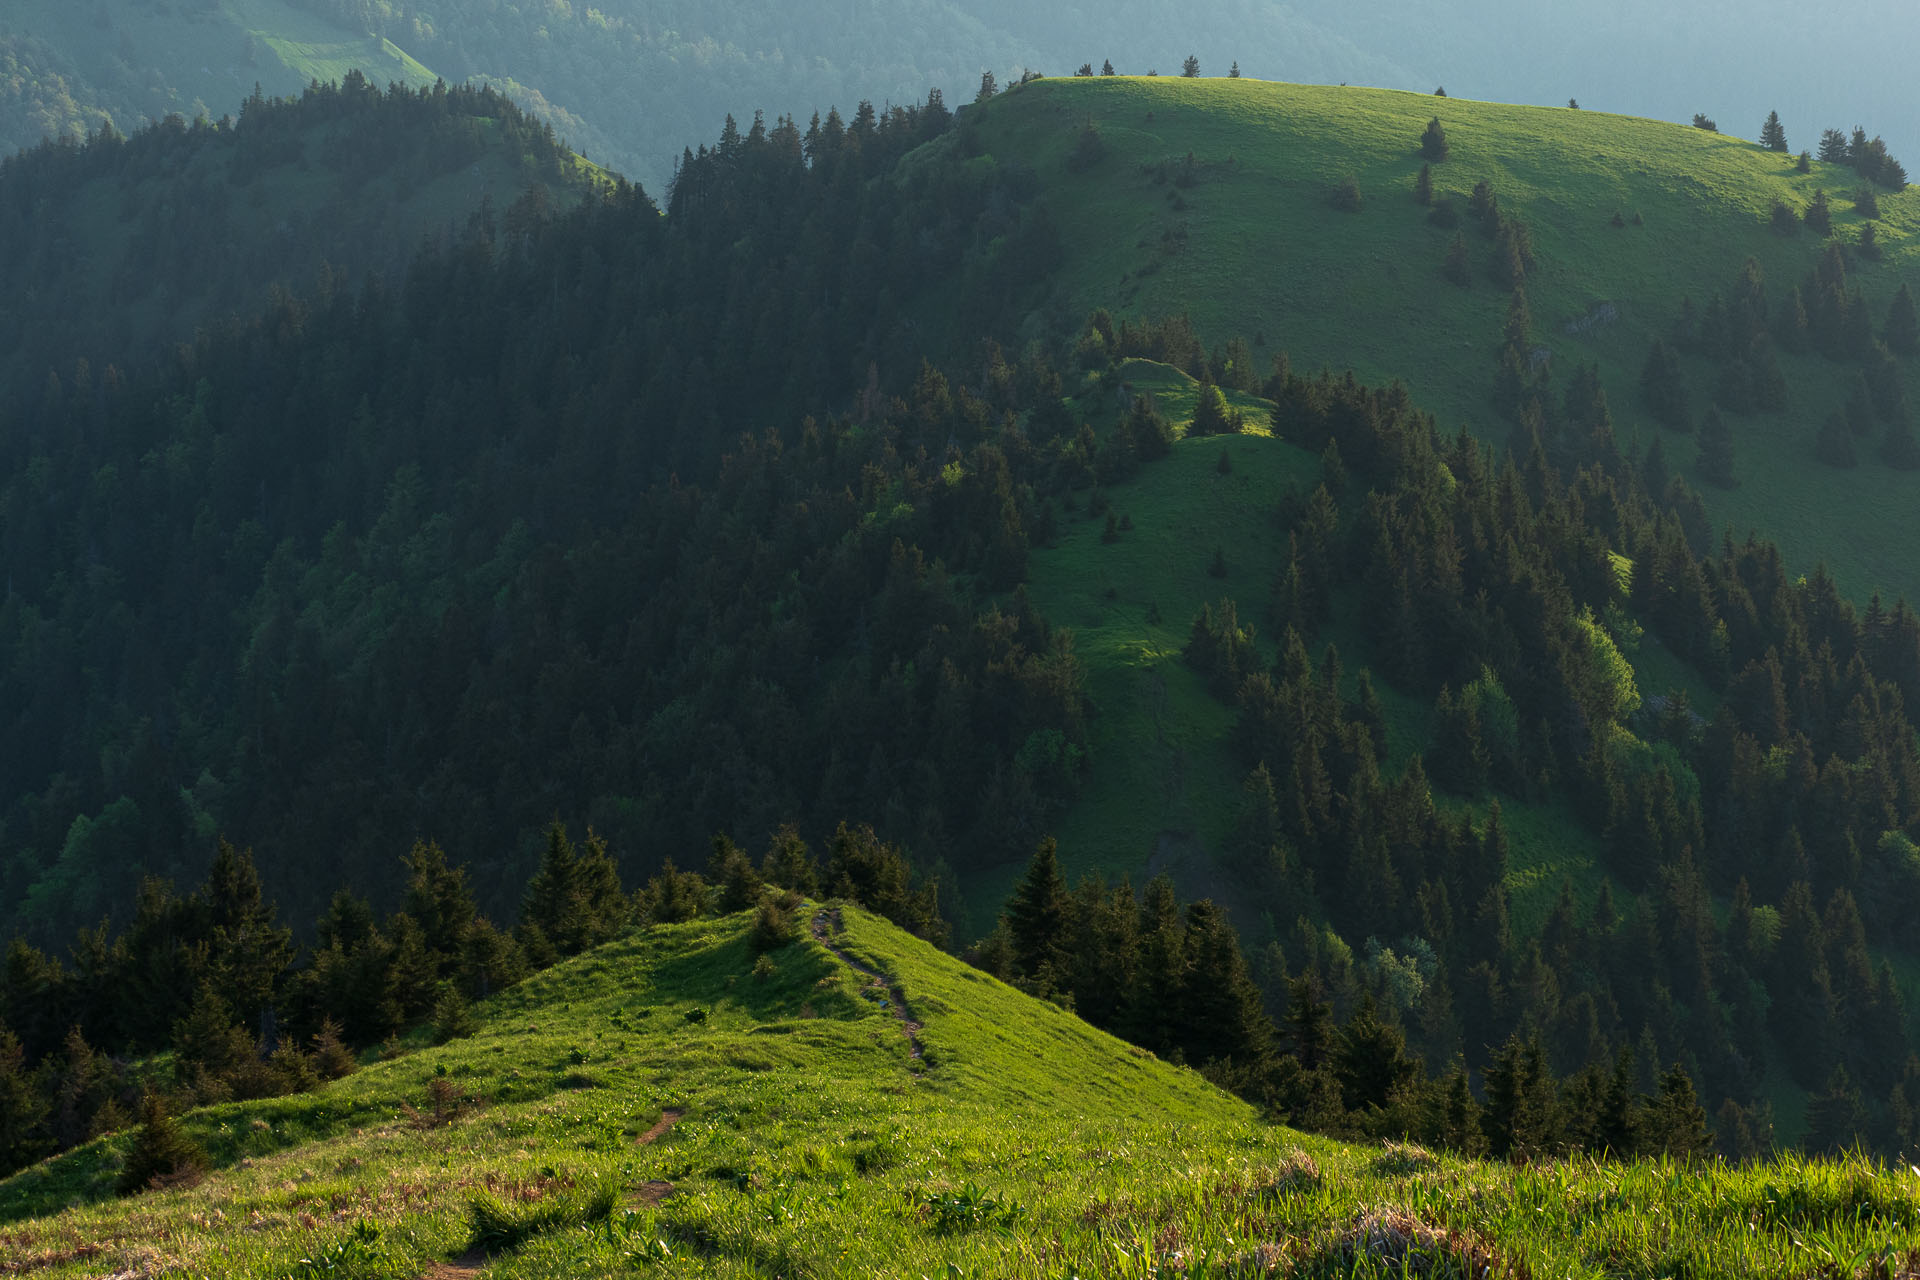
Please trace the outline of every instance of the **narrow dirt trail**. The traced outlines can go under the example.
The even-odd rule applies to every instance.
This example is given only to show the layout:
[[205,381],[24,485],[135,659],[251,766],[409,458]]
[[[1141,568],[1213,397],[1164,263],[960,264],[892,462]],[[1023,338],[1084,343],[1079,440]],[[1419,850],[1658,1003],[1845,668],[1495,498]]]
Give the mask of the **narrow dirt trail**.
[[[422,1274],[419,1280],[466,1280],[479,1274],[491,1259],[484,1251],[475,1248],[449,1261],[435,1264]],[[638,1206],[654,1206],[674,1192],[673,1183],[661,1180],[651,1180],[637,1187],[629,1198],[629,1203]],[[684,1115],[684,1109],[667,1108],[650,1128],[636,1139],[636,1146],[651,1145],[673,1128]]]
[[867,979],[864,990],[881,992],[888,1003],[893,1016],[900,1024],[908,1042],[912,1074],[915,1079],[922,1078],[924,1051],[919,1036],[923,1024],[913,1018],[902,989],[886,974],[855,959],[833,942],[833,936],[844,928],[839,908],[818,910],[811,923],[812,937],[850,968]]

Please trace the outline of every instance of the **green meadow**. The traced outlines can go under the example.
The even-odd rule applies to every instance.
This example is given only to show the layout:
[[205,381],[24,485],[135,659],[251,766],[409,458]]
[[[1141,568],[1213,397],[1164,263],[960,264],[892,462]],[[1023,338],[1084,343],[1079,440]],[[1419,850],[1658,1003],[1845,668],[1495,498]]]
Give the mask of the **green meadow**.
[[1741,1276],[1902,1275],[1920,1241],[1920,1174],[1861,1160],[1683,1167],[1668,1163],[1488,1165],[1402,1145],[1352,1146],[1275,1127],[1207,1083],[972,970],[869,915],[846,907],[835,949],[891,977],[920,1023],[925,1059],[912,1060],[895,1013],[839,955],[808,937],[754,959],[745,915],[634,932],[522,984],[481,1007],[477,1033],[435,1048],[420,1039],[311,1096],[198,1110],[181,1123],[213,1156],[205,1181],[117,1200],[109,1189],[129,1135],[108,1137],[0,1183],[0,1252],[11,1273],[62,1280],[111,1275],[253,1279],[477,1275],[497,1280],[627,1275],[743,1277]]
[[[1560,385],[1580,362],[1598,364],[1622,445],[1646,446],[1657,430],[1638,402],[1637,380],[1651,340],[1671,331],[1683,296],[1702,307],[1752,257],[1761,264],[1775,305],[1810,272],[1826,243],[1809,231],[1782,238],[1767,223],[1775,199],[1800,212],[1823,187],[1833,204],[1835,240],[1852,245],[1862,224],[1850,197],[1861,181],[1850,169],[1816,162],[1807,176],[1793,172],[1793,160],[1737,138],[1655,121],[1573,109],[1511,106],[1390,91],[1221,79],[1095,77],[1040,80],[999,95],[974,117],[979,147],[1036,171],[1060,230],[1064,256],[1045,293],[1064,321],[1103,305],[1130,316],[1188,312],[1206,342],[1246,337],[1261,368],[1282,349],[1299,369],[1352,368],[1368,383],[1403,380],[1448,433],[1464,425],[1497,442],[1507,438],[1488,401],[1508,294],[1487,269],[1491,243],[1463,216],[1476,279],[1463,289],[1440,274],[1454,231],[1433,225],[1412,197],[1422,130],[1436,114],[1444,123],[1452,154],[1433,169],[1434,190],[1460,206],[1479,180],[1530,227],[1539,264],[1527,284],[1536,342],[1551,349]],[[1815,430],[1842,399],[1853,370],[1810,355],[1782,358],[1792,396],[1784,412],[1732,418],[1739,488],[1704,490],[1714,523],[1775,539],[1800,573],[1824,562],[1848,594],[1920,597],[1920,541],[1904,512],[1920,492],[1920,476],[1886,469],[1867,444],[1858,470],[1836,471],[1813,460]],[[1880,195],[1880,261],[1851,257],[1849,273],[1880,319],[1897,286],[1920,266],[1920,192]],[[1086,168],[1067,163],[1088,124],[1098,131],[1104,155]],[[1691,436],[1668,436],[1664,444],[1673,469],[1690,471],[1697,448]],[[1333,209],[1332,188],[1351,174],[1365,201],[1358,214]],[[1713,371],[1688,360],[1696,415],[1707,405]],[[1617,319],[1568,332],[1609,304]],[[1791,137],[1795,152],[1818,139]]]

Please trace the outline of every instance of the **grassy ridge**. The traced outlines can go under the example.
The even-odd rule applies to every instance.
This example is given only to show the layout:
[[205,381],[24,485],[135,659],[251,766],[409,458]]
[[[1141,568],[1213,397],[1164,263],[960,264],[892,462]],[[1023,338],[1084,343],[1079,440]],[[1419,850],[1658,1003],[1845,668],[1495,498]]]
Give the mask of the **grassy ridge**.
[[[902,1276],[1397,1275],[1448,1262],[1561,1276],[1719,1274],[1785,1278],[1828,1266],[1842,1275],[1920,1246],[1920,1175],[1861,1163],[1785,1162],[1742,1170],[1551,1163],[1518,1169],[1432,1156],[1413,1147],[1356,1148],[1267,1126],[1213,1088],[962,966],[851,908],[837,945],[895,977],[924,1025],[928,1069],[914,1080],[892,1015],[858,994],[862,980],[810,939],[772,953],[773,974],[756,973],[741,917],[635,933],[493,1000],[476,1036],[368,1068],[314,1097],[207,1109],[185,1122],[214,1148],[220,1168],[202,1184],[121,1201],[99,1198],[125,1138],[106,1139],[0,1184],[0,1242],[8,1259],[52,1280],[130,1270],[164,1275],[413,1277],[466,1249],[480,1226],[497,1242],[525,1241],[489,1259],[484,1276],[525,1278],[628,1274]],[[436,1078],[485,1101],[410,1120]],[[670,1107],[685,1115],[650,1145],[636,1145]]]
[[[1648,120],[1576,110],[1508,106],[1388,91],[1222,79],[1102,78],[1041,80],[1000,96],[974,118],[981,147],[1032,166],[1046,185],[1065,248],[1051,296],[1065,316],[1103,305],[1138,315],[1189,311],[1207,342],[1247,336],[1260,363],[1285,348],[1298,368],[1353,367],[1369,383],[1402,379],[1448,431],[1461,424],[1504,440],[1487,399],[1508,295],[1484,269],[1491,244],[1463,220],[1477,275],[1467,290],[1446,281],[1440,271],[1453,232],[1431,225],[1412,197],[1421,129],[1438,113],[1450,137],[1451,159],[1434,167],[1435,192],[1463,198],[1481,178],[1531,228],[1540,265],[1527,284],[1537,341],[1553,350],[1563,384],[1576,362],[1598,362],[1622,443],[1650,441],[1657,429],[1638,405],[1637,378],[1651,339],[1671,329],[1680,301],[1726,290],[1747,256],[1762,263],[1774,304],[1808,273],[1825,243],[1809,232],[1782,239],[1767,228],[1774,199],[1803,210],[1819,187],[1834,201],[1836,238],[1851,244],[1861,223],[1847,196],[1860,182],[1850,170],[1816,162],[1810,175],[1795,174],[1791,159],[1731,137]],[[1810,356],[1783,359],[1793,398],[1783,413],[1732,419],[1741,487],[1705,495],[1714,521],[1774,538],[1800,572],[1824,561],[1848,593],[1920,596],[1920,540],[1898,514],[1920,489],[1920,480],[1867,459],[1857,471],[1838,472],[1813,462],[1814,430],[1841,399],[1850,370]],[[1879,319],[1896,286],[1920,265],[1920,191],[1881,196],[1883,260],[1850,266]],[[1105,157],[1078,172],[1066,160],[1089,122],[1100,132]],[[1352,173],[1366,202],[1358,215],[1332,210],[1331,188]],[[1574,337],[1564,328],[1610,302],[1620,318]],[[1668,437],[1670,465],[1690,469],[1696,448],[1691,437]],[[1688,364],[1697,409],[1704,409],[1712,375],[1705,363]],[[1192,185],[1178,185],[1189,156]]]

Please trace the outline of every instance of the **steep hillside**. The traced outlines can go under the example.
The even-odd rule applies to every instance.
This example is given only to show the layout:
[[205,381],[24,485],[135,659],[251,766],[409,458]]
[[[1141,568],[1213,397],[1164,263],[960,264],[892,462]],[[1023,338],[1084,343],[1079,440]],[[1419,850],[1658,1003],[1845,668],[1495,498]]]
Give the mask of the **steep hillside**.
[[[753,957],[743,917],[634,932],[488,1002],[472,1035],[433,1049],[420,1042],[311,1096],[195,1111],[180,1126],[212,1154],[211,1175],[117,1201],[107,1189],[134,1135],[117,1133],[0,1184],[0,1239],[10,1263],[46,1280],[129,1272],[235,1277],[595,1276],[658,1271],[720,1276],[861,1274],[1134,1275],[1443,1275],[1804,1274],[1809,1250],[1844,1267],[1911,1268],[1920,1230],[1911,1210],[1916,1176],[1860,1161],[1682,1169],[1672,1164],[1499,1166],[1433,1156],[1415,1146],[1350,1147],[1268,1126],[1213,1088],[970,970],[864,913],[813,914],[821,935]],[[892,1002],[903,994],[925,1056],[913,1058]],[[850,961],[885,974],[883,988]]]
[[111,363],[125,374],[208,325],[258,313],[275,297],[323,298],[334,290],[356,291],[369,271],[400,278],[425,239],[465,234],[477,216],[495,233],[536,211],[572,206],[615,180],[558,146],[544,128],[491,91],[378,89],[354,73],[295,99],[247,98],[230,125],[184,124],[176,119],[86,148],[45,145],[0,162],[0,387],[35,396],[51,385],[85,396]]
[[287,0],[205,0],[176,4],[136,0],[105,0],[83,5],[51,0],[12,0],[0,19],[0,157],[34,145],[45,137],[89,133],[107,121],[124,134],[170,115],[220,117],[257,84],[271,97],[297,94],[314,81],[337,81],[356,68],[382,88],[392,81],[418,87],[432,84],[436,75],[392,43],[360,29],[349,29]]
[[[1853,247],[1864,224],[1850,198],[1864,181],[1848,167],[1816,161],[1801,175],[1792,156],[1703,130],[1597,112],[1508,106],[1401,92],[1168,77],[1044,80],[1001,96],[974,120],[978,148],[1031,165],[1062,228],[1062,267],[1047,285],[1056,316],[1075,323],[1096,305],[1139,316],[1188,312],[1207,343],[1249,339],[1260,379],[1271,352],[1287,351],[1298,369],[1353,368],[1369,383],[1403,380],[1449,432],[1462,424],[1501,444],[1511,430],[1491,399],[1509,291],[1467,200],[1479,181],[1530,230],[1538,265],[1525,276],[1536,346],[1563,389],[1581,363],[1597,364],[1621,447],[1635,455],[1660,435],[1673,473],[1693,476],[1696,438],[1663,431],[1637,390],[1652,339],[1672,337],[1684,298],[1704,310],[1713,294],[1730,297],[1747,258],[1758,262],[1775,316],[1833,243]],[[1858,364],[1782,351],[1788,399],[1777,411],[1725,414],[1734,434],[1736,489],[1700,485],[1713,524],[1777,540],[1796,574],[1824,563],[1848,595],[1920,598],[1920,546],[1902,515],[1920,479],[1884,465],[1866,439],[1857,470],[1822,466],[1814,456],[1819,425],[1846,400]],[[1846,270],[1877,331],[1899,286],[1920,276],[1920,192],[1879,193],[1878,259],[1851,252]],[[1453,201],[1458,226],[1437,226],[1413,197],[1423,128],[1438,115],[1451,155],[1431,168],[1435,199]],[[1799,216],[1822,188],[1834,208],[1831,241],[1806,228],[1781,236],[1769,224],[1776,200]],[[1696,419],[1711,400],[1720,368],[1703,357],[1684,361]],[[1455,235],[1468,244],[1472,284],[1461,288],[1442,274]],[[1351,174],[1364,204],[1357,214],[1333,209],[1333,189]],[[1097,162],[1069,163],[1089,124],[1098,133]],[[1910,381],[1920,368],[1904,353],[1898,366]]]

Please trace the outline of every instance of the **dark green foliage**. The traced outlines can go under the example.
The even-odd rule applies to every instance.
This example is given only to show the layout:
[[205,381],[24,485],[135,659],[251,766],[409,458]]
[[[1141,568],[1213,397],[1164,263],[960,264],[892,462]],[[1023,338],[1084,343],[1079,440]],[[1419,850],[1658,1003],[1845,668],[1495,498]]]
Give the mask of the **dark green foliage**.
[[634,916],[657,925],[676,925],[708,914],[707,879],[697,871],[682,871],[669,857],[658,873],[634,897]]
[[748,934],[749,948],[758,955],[785,947],[800,935],[800,926],[794,915],[798,902],[769,893],[762,896],[756,908],[754,922]]
[[1200,73],[1200,65],[1196,56],[1190,54],[1184,59],[1182,67],[1182,76],[1186,78],[1197,78]]
[[1692,120],[1693,127],[1710,132],[1717,132],[1717,123],[1703,113],[1695,113]]
[[1396,1097],[1423,1078],[1422,1064],[1407,1054],[1404,1033],[1381,1020],[1370,994],[1334,1039],[1331,1057],[1332,1072],[1340,1084],[1342,1103],[1349,1111],[1387,1107]]
[[556,819],[548,826],[545,852],[538,870],[528,886],[522,909],[522,927],[534,931],[562,956],[573,955],[607,940],[626,924],[631,909],[619,882],[618,872],[603,840],[589,829],[585,845],[577,849],[569,839],[563,824]]
[[1346,174],[1335,186],[1329,197],[1333,207],[1343,212],[1354,213],[1361,211],[1364,203],[1356,175]]
[[1691,430],[1691,416],[1685,378],[1677,355],[1661,340],[1655,339],[1642,370],[1639,384],[1642,401],[1655,420],[1670,429],[1684,432]]
[[442,1043],[472,1035],[478,1026],[465,996],[456,984],[446,983],[442,987],[433,1009],[432,1018],[435,1042]]
[[1910,425],[1903,420],[1888,425],[1879,450],[1881,458],[1889,466],[1897,470],[1920,470],[1920,442],[1916,442]]
[[1066,161],[1069,170],[1076,173],[1084,172],[1096,166],[1107,154],[1106,143],[1097,127],[1090,120],[1080,131]]
[[1795,172],[1801,174],[1811,173],[1811,157],[1809,151],[1803,150],[1796,159],[1795,166]]
[[1183,657],[1187,664],[1205,676],[1217,697],[1229,699],[1239,690],[1242,679],[1258,669],[1258,658],[1254,646],[1255,628],[1240,625],[1236,604],[1229,598],[1223,598],[1215,605],[1203,605],[1193,621]]
[[163,1098],[158,1093],[146,1092],[140,1102],[140,1124],[115,1186],[121,1196],[136,1194],[156,1185],[180,1181],[195,1176],[207,1167],[207,1158],[204,1151],[181,1131],[169,1114]]
[[781,824],[772,837],[760,868],[761,878],[768,883],[805,896],[813,896],[818,892],[819,870],[811,851],[791,822]]
[[1440,119],[1436,116],[1427,125],[1420,140],[1420,152],[1426,161],[1435,163],[1447,161],[1450,154],[1450,145]]
[[1835,129],[1825,129],[1822,133],[1818,156],[1822,162],[1843,164],[1848,162],[1848,154],[1849,146],[1847,136],[1843,131]]
[[1869,261],[1877,261],[1881,257],[1881,253],[1874,224],[1866,221],[1861,227],[1855,252],[1861,257]]
[[1433,202],[1432,168],[1430,163],[1423,163],[1415,181],[1414,192],[1414,201],[1421,206],[1430,206]]
[[1832,235],[1832,221],[1831,210],[1824,189],[1817,188],[1812,201],[1802,216],[1807,227],[1823,238]]
[[1207,380],[1199,389],[1192,420],[1188,430],[1190,436],[1202,437],[1229,433],[1234,430],[1233,418],[1220,388]]
[[948,936],[948,926],[939,914],[937,887],[929,883],[913,889],[910,865],[898,848],[879,839],[871,826],[840,824],[834,832],[822,886],[833,897],[851,900],[889,919],[902,928],[940,946]]
[[1807,1115],[1807,1130],[1804,1147],[1811,1152],[1834,1154],[1851,1149],[1863,1141],[1868,1123],[1861,1096],[1844,1065],[1836,1065],[1822,1090],[1810,1097]]
[[1018,971],[1046,985],[1063,966],[1068,924],[1068,897],[1066,884],[1058,868],[1056,842],[1049,836],[1041,841],[1028,865],[1026,874],[1006,907],[1007,926]]
[[1700,450],[1697,467],[1703,479],[1722,488],[1731,488],[1737,484],[1734,473],[1734,456],[1732,432],[1715,408],[1709,407],[1700,429]]
[[1705,1156],[1711,1145],[1704,1109],[1699,1105],[1691,1079],[1682,1067],[1676,1064],[1661,1076],[1658,1095],[1645,1111],[1640,1138],[1642,1149],[1685,1161]]
[[1855,212],[1865,219],[1876,219],[1881,216],[1876,192],[1871,185],[1863,185],[1855,190],[1852,197]]
[[1482,1126],[1490,1153],[1497,1158],[1525,1157],[1546,1152],[1551,1143],[1554,1129],[1554,1081],[1539,1042],[1510,1038],[1487,1067],[1485,1075],[1485,1098]]
[[720,914],[730,914],[744,910],[758,902],[764,893],[764,883],[745,853],[725,835],[716,835],[711,842],[705,879],[719,888],[717,908]]
[[1776,111],[1770,111],[1760,133],[1759,143],[1770,151],[1784,153],[1789,150],[1786,133]]
[[1776,199],[1771,208],[1769,222],[1773,231],[1782,236],[1791,236],[1799,232],[1800,220],[1785,202]]
[[1103,61],[1101,76],[1113,76],[1115,72],[1112,62],[1110,59]]
[[1920,354],[1920,320],[1916,320],[1916,311],[1909,285],[1903,280],[1890,303],[1883,332],[1883,340],[1887,348],[1896,355],[1909,356]]
[[1815,453],[1819,460],[1831,466],[1849,468],[1858,465],[1853,442],[1853,433],[1843,412],[1836,411],[1828,415],[1818,432],[1815,445]]
[[27,1067],[22,1043],[4,1024],[0,1022],[0,1170],[13,1170],[32,1163],[45,1154],[49,1142],[43,1127],[50,1105],[36,1087]]

